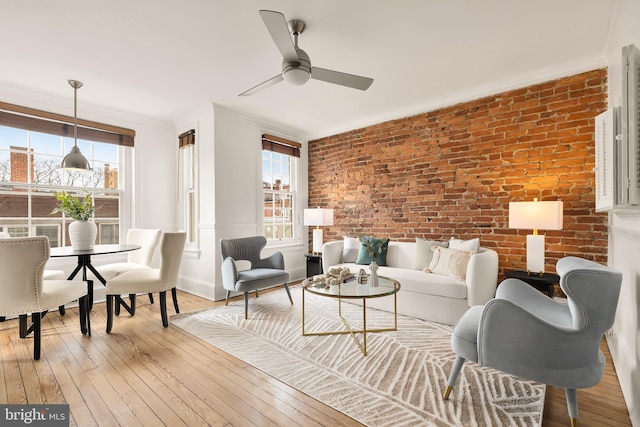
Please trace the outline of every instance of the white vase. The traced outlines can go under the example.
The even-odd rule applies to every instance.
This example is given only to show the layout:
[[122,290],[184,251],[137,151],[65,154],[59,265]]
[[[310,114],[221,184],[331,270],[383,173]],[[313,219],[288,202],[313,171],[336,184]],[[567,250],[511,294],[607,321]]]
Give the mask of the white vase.
[[94,221],[73,221],[69,226],[69,236],[73,250],[90,250],[94,248],[97,234],[97,227]]
[[377,287],[378,285],[378,277],[377,272],[378,266],[376,262],[372,261],[369,267],[370,271],[370,275],[368,281],[369,286],[372,287]]

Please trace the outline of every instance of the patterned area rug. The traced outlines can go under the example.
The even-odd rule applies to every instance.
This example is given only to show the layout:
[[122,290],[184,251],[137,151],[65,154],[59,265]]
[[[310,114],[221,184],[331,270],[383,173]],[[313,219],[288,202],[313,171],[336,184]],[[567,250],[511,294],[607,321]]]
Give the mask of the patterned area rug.
[[[367,333],[368,356],[364,356],[349,335],[301,336],[301,287],[295,286],[290,289],[295,302],[292,307],[283,289],[262,294],[257,299],[252,297],[249,304],[249,319],[245,321],[243,300],[234,300],[230,305],[172,317],[173,324],[314,398],[369,426],[537,426],[541,425],[545,385],[524,380],[467,362],[449,399],[445,401],[441,396],[455,356],[450,347],[451,327],[398,315],[398,332]],[[305,328],[307,332],[339,330],[344,328],[337,314],[337,300],[305,293]],[[367,308],[367,328],[392,326],[393,314]],[[362,310],[360,306],[344,303],[342,307],[343,316],[357,327],[361,326]]]

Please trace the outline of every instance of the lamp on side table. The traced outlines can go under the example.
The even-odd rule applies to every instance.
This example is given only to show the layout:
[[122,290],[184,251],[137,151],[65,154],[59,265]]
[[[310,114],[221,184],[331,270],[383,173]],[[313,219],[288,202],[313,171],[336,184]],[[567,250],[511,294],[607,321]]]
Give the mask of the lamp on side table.
[[547,230],[561,230],[563,226],[563,201],[537,201],[536,197],[533,202],[509,202],[509,228],[516,229],[533,229],[533,234],[527,236],[527,270],[529,273],[544,274],[545,264],[545,236],[538,234],[538,229]]
[[304,209],[304,226],[313,226],[317,227],[313,231],[313,254],[319,254],[322,252],[323,238],[323,230],[319,227],[324,226],[333,226],[333,209],[319,208],[314,209]]

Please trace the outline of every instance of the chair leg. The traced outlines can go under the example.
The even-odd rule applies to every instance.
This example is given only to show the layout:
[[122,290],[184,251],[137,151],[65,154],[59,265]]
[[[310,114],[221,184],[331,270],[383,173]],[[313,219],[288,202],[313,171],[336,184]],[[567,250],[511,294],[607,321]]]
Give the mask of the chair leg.
[[284,286],[289,298],[291,305],[293,305],[294,304],[292,298],[287,282],[286,284],[285,282]]
[[20,338],[26,338],[28,334],[28,328],[27,324],[28,324],[27,320],[27,316],[26,314],[23,314],[19,315],[19,334]]
[[120,295],[115,295],[114,298],[114,304],[115,302],[114,308],[115,316],[119,316],[120,314],[121,303],[122,303]]
[[59,307],[59,312],[61,316],[65,315],[65,307],[66,306],[62,305],[60,306]]
[[179,313],[179,309],[177,297],[177,291],[175,287],[171,289],[172,296],[175,312],[177,314]]
[[225,306],[229,305],[228,304],[231,291],[227,290],[226,293]]
[[148,297],[149,297],[150,304],[154,304],[154,298],[152,293],[148,293]]
[[447,385],[443,394],[443,399],[447,400],[457,380],[457,378],[465,361],[466,360],[458,355],[455,360],[447,382]]
[[166,295],[166,291],[159,292],[160,308],[161,314],[163,327],[167,328],[169,323],[168,320],[167,312]]
[[130,307],[131,309],[129,312],[131,316],[133,316],[135,315],[136,303],[136,294],[129,294],[130,303]]
[[570,423],[571,427],[578,427],[579,423],[578,418],[577,392],[576,389],[565,389],[566,400],[567,402],[568,412],[570,419]]
[[80,298],[78,302],[79,304],[79,308],[80,316],[79,314],[80,325],[81,331],[83,335],[87,335],[87,322],[88,318],[87,313],[87,302],[88,296],[84,296]]
[[259,293],[257,289],[256,288],[255,293],[256,298],[260,297],[259,296]]
[[41,313],[37,312],[38,313],[32,313],[32,317],[34,338],[34,360],[39,360],[41,355]]
[[244,318],[247,319],[248,319],[248,304],[249,294],[248,292],[244,292]]
[[107,334],[111,332],[113,324],[114,310],[114,304],[117,296],[115,295],[107,295],[106,298],[107,317],[106,328],[106,332]]

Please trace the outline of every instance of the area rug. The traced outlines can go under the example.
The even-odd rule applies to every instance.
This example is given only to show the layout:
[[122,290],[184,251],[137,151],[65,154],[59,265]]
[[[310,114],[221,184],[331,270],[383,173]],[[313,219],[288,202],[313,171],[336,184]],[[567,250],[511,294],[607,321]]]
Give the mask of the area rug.
[[[294,305],[290,305],[284,289],[262,294],[257,299],[252,297],[249,304],[249,319],[245,321],[243,300],[234,300],[229,305],[172,317],[171,323],[312,397],[368,426],[541,426],[545,386],[535,382],[527,381],[467,362],[449,399],[444,401],[441,396],[455,356],[450,347],[450,338],[452,327],[398,315],[398,331],[366,334],[368,355],[364,356],[349,335],[301,336],[301,287],[291,287]],[[344,329],[337,315],[337,300],[305,294],[305,331],[310,332]],[[367,328],[392,326],[393,314],[367,308]],[[346,303],[342,307],[342,315],[357,327],[361,327],[362,307]]]

